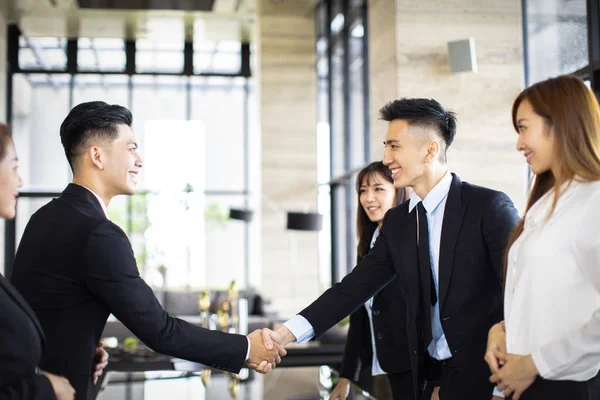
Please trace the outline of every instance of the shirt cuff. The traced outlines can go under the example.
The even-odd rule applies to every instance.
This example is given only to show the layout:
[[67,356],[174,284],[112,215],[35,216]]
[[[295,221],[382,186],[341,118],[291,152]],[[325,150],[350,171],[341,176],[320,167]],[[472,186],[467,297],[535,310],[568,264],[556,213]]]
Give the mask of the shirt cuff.
[[248,343],[248,347],[246,356],[245,360],[246,362],[249,358],[250,353],[251,345],[250,339],[246,336],[246,337]]
[[503,392],[498,390],[498,388],[496,387],[494,387],[493,394],[493,396],[501,397],[504,398],[505,397]]
[[295,343],[304,343],[308,341],[314,337],[314,329],[307,319],[300,315],[297,315],[285,322],[283,325],[287,327],[296,338]]

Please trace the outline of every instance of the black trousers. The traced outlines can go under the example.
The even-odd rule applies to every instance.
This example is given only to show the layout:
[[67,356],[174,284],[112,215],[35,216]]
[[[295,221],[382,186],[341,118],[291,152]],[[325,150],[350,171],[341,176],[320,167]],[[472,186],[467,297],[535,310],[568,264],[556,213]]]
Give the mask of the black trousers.
[[[521,396],[520,400],[536,400],[557,399],[580,400],[596,400],[600,399],[600,374],[590,380],[582,382],[572,381],[558,381],[548,380],[538,377],[534,382]],[[508,398],[513,399],[512,396]]]
[[414,398],[413,379],[412,372],[413,371],[409,370],[404,372],[391,374],[387,375],[391,388],[393,400],[413,400]]
[[361,370],[357,384],[361,388],[367,391],[379,400],[414,400],[413,382],[412,371],[408,370],[402,372],[375,376],[371,376],[371,368]]
[[427,379],[427,383],[420,400],[430,400],[434,387],[439,385],[439,400],[491,400],[494,386],[489,381],[488,377],[478,377],[470,375],[461,374],[455,365],[452,358],[441,361],[431,358],[427,354],[424,367]]

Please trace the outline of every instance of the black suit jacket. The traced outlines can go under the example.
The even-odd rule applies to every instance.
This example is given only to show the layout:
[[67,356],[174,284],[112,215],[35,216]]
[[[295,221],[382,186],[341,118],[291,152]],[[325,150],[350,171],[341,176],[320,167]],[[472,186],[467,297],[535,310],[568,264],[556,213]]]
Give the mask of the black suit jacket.
[[[444,212],[440,246],[439,287],[440,314],[443,329],[459,374],[469,383],[465,387],[465,398],[478,400],[492,394],[493,386],[489,381],[489,370],[483,359],[486,347],[488,330],[495,323],[503,320],[502,297],[502,268],[504,254],[508,238],[519,218],[511,200],[503,193],[463,182],[454,174]],[[397,276],[407,304],[407,333],[416,394],[418,399],[425,380],[423,364],[427,345],[423,343],[420,283],[417,253],[416,222],[416,207],[409,215],[408,210],[409,201],[387,212],[379,236],[374,247],[353,271],[300,313],[314,326],[316,337],[360,306],[377,291]]]
[[[390,374],[403,372],[410,369],[410,362],[406,329],[406,304],[396,278],[374,296],[372,309],[373,327],[378,361],[383,370]],[[371,373],[373,359],[371,331],[369,317],[364,305],[353,312],[350,316],[350,322],[340,374],[341,377],[352,380],[356,380],[360,369],[366,369]]]
[[25,230],[16,255],[11,281],[20,291],[36,313],[46,334],[48,348],[41,364],[44,370],[67,377],[77,392],[77,399],[85,399],[90,386],[94,352],[109,314],[113,314],[130,330],[148,346],[158,352],[238,373],[244,363],[248,345],[245,336],[228,334],[199,328],[169,315],[160,305],[151,289],[139,275],[131,245],[125,233],[106,218],[98,200],[88,189],[71,183],[59,198],[51,201],[32,216]]
[[44,337],[42,329],[34,313],[19,293],[0,274],[0,400],[37,400],[56,399],[53,389],[49,380],[41,374],[37,367],[41,359],[44,346]]

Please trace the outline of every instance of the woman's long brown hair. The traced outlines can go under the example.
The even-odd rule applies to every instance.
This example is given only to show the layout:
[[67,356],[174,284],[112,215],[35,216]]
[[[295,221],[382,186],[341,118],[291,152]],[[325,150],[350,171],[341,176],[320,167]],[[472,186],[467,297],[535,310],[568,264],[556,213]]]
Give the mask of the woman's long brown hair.
[[0,160],[1,162],[4,158],[6,154],[7,148],[11,140],[12,140],[9,127],[6,124],[0,123]]
[[[388,181],[393,183],[391,172],[381,161],[371,163],[360,171],[356,179],[356,191],[358,196],[357,217],[357,233],[358,239],[357,256],[362,257],[368,253],[370,249],[370,244],[373,234],[377,227],[377,223],[370,220],[360,202],[360,188],[365,179],[369,182],[375,178],[377,173]],[[406,188],[396,190],[394,206],[401,204],[409,198],[408,192]]]
[[[517,121],[517,112],[521,103],[526,100],[530,103],[535,113],[543,117],[548,128],[548,134],[555,136],[555,159],[558,164],[558,177],[549,170],[534,177],[534,181],[527,204],[526,213],[547,192],[554,189],[554,198],[551,211],[552,213],[561,194],[560,189],[564,183],[574,179],[585,181],[595,181],[600,180],[600,109],[596,97],[580,78],[568,75],[549,79],[535,84],[521,92],[514,102],[512,109],[512,117],[514,129],[518,132]],[[505,257],[504,276],[506,280],[508,250],[524,230],[524,217],[518,224],[509,240]]]

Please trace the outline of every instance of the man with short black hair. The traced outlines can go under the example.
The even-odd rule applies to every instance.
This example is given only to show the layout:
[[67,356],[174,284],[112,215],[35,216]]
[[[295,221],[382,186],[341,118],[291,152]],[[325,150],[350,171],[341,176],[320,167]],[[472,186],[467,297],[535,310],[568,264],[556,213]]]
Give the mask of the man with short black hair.
[[107,218],[106,208],[114,197],[121,194],[134,195],[138,173],[143,165],[131,127],[132,114],[124,107],[97,101],[80,104],[73,108],[62,124],[60,134],[65,153],[73,172],[73,181],[58,198],[45,205],[32,216],[25,230],[16,255],[11,279],[36,313],[46,334],[46,351],[40,366],[45,370],[68,378],[77,393],[77,400],[87,399],[91,381],[90,374],[94,353],[107,319],[111,313],[147,345],[155,351],[237,373],[245,364],[266,373],[285,351],[277,345],[268,351],[263,345],[260,331],[255,331],[247,337],[203,329],[171,316],[162,308],[151,289],[140,277],[131,245],[125,233]]
[[493,386],[489,381],[489,369],[483,360],[489,327],[503,319],[502,300],[502,269],[505,247],[510,233],[519,218],[512,202],[504,193],[462,182],[458,176],[450,172],[446,164],[446,152],[456,135],[456,115],[431,99],[401,99],[386,104],[380,111],[380,117],[388,123],[383,162],[391,169],[395,188],[410,187],[414,190],[411,199],[386,213],[381,231],[373,248],[351,273],[271,335],[273,340],[286,344],[292,341],[303,342],[321,334],[360,306],[388,283],[399,285],[407,304],[407,330],[416,399],[424,395],[425,382],[432,380],[440,384],[440,400],[484,400],[492,398]]

